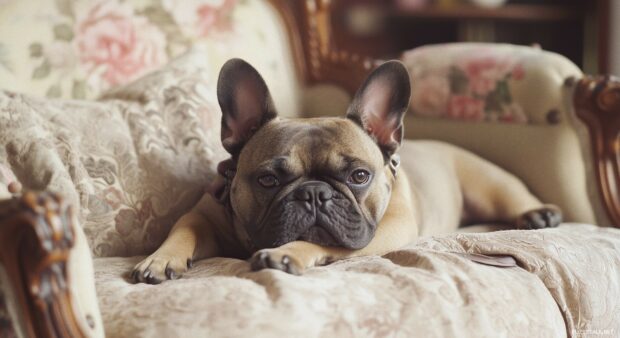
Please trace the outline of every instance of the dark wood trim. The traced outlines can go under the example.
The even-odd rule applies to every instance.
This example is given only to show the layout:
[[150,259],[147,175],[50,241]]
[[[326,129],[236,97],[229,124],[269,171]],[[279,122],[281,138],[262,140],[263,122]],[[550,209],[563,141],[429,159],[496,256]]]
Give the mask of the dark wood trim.
[[349,52],[338,47],[333,39],[331,18],[332,8],[332,0],[310,0],[302,1],[280,0],[269,0],[272,5],[279,11],[289,32],[290,43],[293,48],[293,52],[298,70],[298,74],[305,85],[309,86],[322,83],[328,83],[338,85],[346,90],[353,95],[368,74],[378,63],[372,58]]
[[620,227],[620,79],[608,76],[585,76],[576,85],[574,96],[575,114],[585,123],[589,131],[592,148],[593,159],[598,182],[598,188],[604,201],[607,213],[614,226]]
[[305,28],[300,26],[300,22],[304,21],[302,17],[301,4],[299,1],[280,0],[269,0],[269,2],[278,12],[284,24],[288,34],[290,47],[291,47],[295,65],[299,78],[305,83],[308,77],[307,70],[308,61],[305,54],[305,49],[303,40],[301,37],[301,33]]
[[27,192],[21,197],[0,202],[0,261],[6,272],[7,284],[11,292],[4,295],[15,307],[20,319],[12,318],[17,330],[27,337],[85,337],[74,311],[67,274],[69,254],[75,242],[75,235],[73,229],[73,215],[70,207],[57,195],[49,193],[41,193]]

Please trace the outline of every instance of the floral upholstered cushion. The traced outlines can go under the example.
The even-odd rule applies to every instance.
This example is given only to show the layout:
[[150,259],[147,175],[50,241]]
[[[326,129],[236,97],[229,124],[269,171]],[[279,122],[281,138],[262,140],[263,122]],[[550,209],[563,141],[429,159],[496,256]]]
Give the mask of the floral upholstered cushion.
[[226,60],[232,57],[244,57],[261,72],[272,89],[276,106],[285,114],[294,114],[297,110],[297,82],[286,31],[280,17],[266,0],[56,0],[52,1],[28,0],[0,0],[0,88],[49,98],[95,98],[108,89],[134,80],[150,71],[161,67],[193,45],[204,45],[211,70],[210,81],[216,82],[217,71]]
[[582,73],[575,65],[564,57],[532,47],[503,44],[461,43],[451,43],[421,47],[404,53],[402,59],[408,68],[412,79],[412,93],[411,108],[405,119],[405,137],[415,139],[434,139],[455,144],[477,154],[519,177],[533,193],[543,201],[556,204],[563,209],[565,220],[588,223],[596,222],[593,206],[594,200],[588,197],[588,189],[597,185],[590,185],[587,179],[597,176],[586,172],[580,146],[580,141],[570,120],[572,101],[572,96],[564,90],[566,77],[581,77]]
[[562,123],[566,116],[560,89],[566,77],[581,75],[580,70],[571,62],[562,56],[531,47],[496,44],[468,43],[452,43],[454,44],[434,45],[417,48],[404,53],[402,59],[409,69],[412,82],[412,113],[419,116],[474,121],[517,123],[548,124]]
[[226,156],[219,140],[220,111],[208,70],[207,53],[198,49],[181,57],[162,69],[109,93],[100,101],[52,100],[0,90],[0,195],[7,196],[7,184],[18,179],[26,189],[58,191],[79,208],[79,218],[94,256],[125,256],[151,253],[162,242],[176,219],[194,205],[214,176],[214,166]]

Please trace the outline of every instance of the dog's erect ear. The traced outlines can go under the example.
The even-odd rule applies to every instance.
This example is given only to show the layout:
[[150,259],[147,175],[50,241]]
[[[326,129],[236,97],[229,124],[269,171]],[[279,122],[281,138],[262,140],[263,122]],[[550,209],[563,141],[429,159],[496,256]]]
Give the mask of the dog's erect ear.
[[219,74],[217,91],[218,101],[222,111],[221,132],[221,141],[224,148],[233,156],[237,155],[245,144],[260,127],[277,116],[268,88],[260,74],[248,63],[240,59],[230,59],[223,66]]
[[398,61],[388,61],[380,66],[371,73],[357,92],[347,111],[346,117],[359,124],[377,143],[387,158],[391,156],[401,144],[403,137],[403,117],[408,108],[411,94],[411,89],[409,75],[404,65]]

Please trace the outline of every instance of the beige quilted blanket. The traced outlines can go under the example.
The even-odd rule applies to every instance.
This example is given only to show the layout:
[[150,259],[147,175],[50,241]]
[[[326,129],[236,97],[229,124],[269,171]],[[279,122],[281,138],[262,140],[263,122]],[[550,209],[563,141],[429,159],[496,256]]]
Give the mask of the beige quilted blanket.
[[[557,229],[534,231],[504,231],[482,234],[455,234],[444,237],[423,239],[407,248],[379,257],[364,257],[337,262],[328,266],[310,269],[304,276],[293,276],[277,271],[250,272],[246,261],[220,258],[201,261],[182,279],[157,285],[131,284],[126,280],[126,273],[140,258],[99,258],[95,260],[97,286],[107,337],[120,337],[415,337],[620,337],[620,230],[587,225],[567,224]],[[457,254],[462,252],[511,255],[518,261],[519,267],[501,268],[475,263]]]

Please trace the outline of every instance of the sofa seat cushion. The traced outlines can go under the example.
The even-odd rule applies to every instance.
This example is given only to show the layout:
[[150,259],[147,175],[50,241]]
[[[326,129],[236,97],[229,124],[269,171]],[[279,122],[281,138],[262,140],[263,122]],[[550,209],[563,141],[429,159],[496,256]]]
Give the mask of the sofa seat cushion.
[[478,233],[491,232],[503,230],[510,230],[514,228],[514,226],[510,224],[494,223],[482,223],[478,224],[475,224],[459,227],[456,232],[461,233]]
[[[555,229],[535,231],[503,231],[481,234],[452,234],[447,236],[423,238],[411,246],[382,256],[362,257],[336,262],[328,266],[311,268],[302,277],[271,270],[250,273],[248,264],[243,260],[216,258],[200,261],[181,279],[156,285],[132,284],[127,279],[128,272],[141,258],[95,258],[96,283],[106,334],[112,337],[139,337],[272,336],[421,336],[426,337],[459,336],[493,337],[515,335],[560,337],[590,330],[620,331],[620,230],[585,225],[567,224]],[[460,253],[478,253],[490,255],[512,255],[519,266],[505,268],[478,264],[464,257]]]

